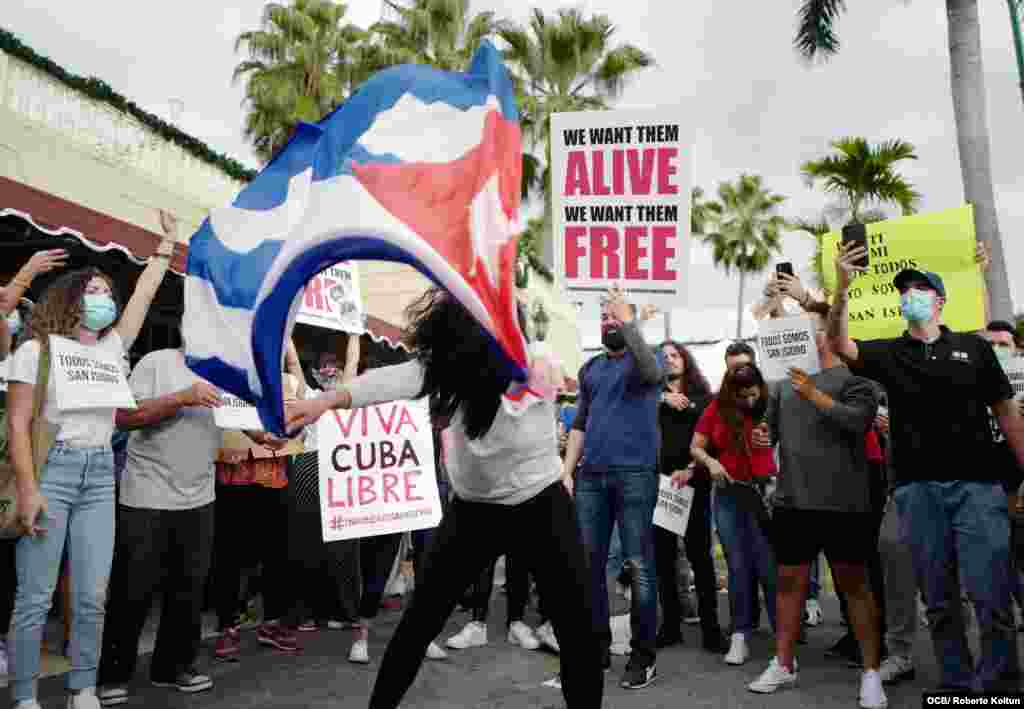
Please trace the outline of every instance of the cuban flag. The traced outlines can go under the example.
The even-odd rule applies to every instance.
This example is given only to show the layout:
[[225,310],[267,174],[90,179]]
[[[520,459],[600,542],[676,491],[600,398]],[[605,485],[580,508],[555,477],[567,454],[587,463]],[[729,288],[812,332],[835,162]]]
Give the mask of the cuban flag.
[[514,281],[521,170],[521,139],[512,83],[495,46],[484,41],[466,73],[444,72],[425,65],[405,65],[378,72],[344,103],[316,125],[300,124],[291,140],[228,207],[214,210],[191,239],[185,285],[184,338],[188,367],[212,384],[257,406],[265,429],[283,435],[282,368],[284,347],[291,333],[307,281],[336,262],[370,259],[408,263],[457,298],[491,336],[507,368],[500,374],[519,382],[526,381],[526,343],[517,323]]

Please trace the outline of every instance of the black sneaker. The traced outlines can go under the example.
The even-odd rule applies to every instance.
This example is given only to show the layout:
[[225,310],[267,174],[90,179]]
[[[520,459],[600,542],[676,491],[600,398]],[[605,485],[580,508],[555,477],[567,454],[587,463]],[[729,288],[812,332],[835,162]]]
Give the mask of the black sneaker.
[[199,673],[194,667],[181,673],[172,681],[168,681],[152,680],[152,685],[156,687],[176,689],[184,693],[197,693],[211,689],[213,685],[212,679],[205,675]]
[[702,646],[705,651],[712,654],[723,655],[729,651],[729,643],[726,638],[722,635],[721,631],[716,630],[704,634]]
[[825,656],[845,661],[848,666],[861,668],[863,661],[859,644],[855,637],[851,634],[846,634],[834,645],[826,651]]
[[656,664],[653,662],[647,663],[637,660],[636,661],[631,657],[621,682],[622,687],[628,689],[640,689],[648,686],[656,679],[657,675]]
[[680,630],[677,627],[674,631],[671,626],[663,625],[656,638],[656,646],[659,650],[665,648],[683,643],[683,637]]

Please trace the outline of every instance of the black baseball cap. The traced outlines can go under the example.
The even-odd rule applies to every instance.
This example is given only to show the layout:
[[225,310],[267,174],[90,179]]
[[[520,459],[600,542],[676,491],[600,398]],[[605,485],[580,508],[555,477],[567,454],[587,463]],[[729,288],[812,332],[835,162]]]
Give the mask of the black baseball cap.
[[914,269],[904,269],[896,275],[893,281],[895,288],[900,292],[905,291],[910,283],[914,281],[923,281],[927,283],[942,297],[946,298],[946,292],[942,278],[936,273],[928,271],[921,271]]

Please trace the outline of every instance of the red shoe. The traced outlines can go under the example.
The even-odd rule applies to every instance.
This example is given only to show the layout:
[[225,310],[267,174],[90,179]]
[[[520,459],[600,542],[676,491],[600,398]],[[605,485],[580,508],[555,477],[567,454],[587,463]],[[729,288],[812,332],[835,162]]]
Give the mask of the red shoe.
[[231,660],[236,658],[240,652],[240,634],[238,628],[229,628],[224,630],[215,645],[214,655],[217,660]]
[[264,623],[258,629],[257,633],[258,643],[272,647],[284,653],[291,654],[297,654],[301,651],[294,631],[284,628],[277,624],[268,624]]
[[401,597],[396,596],[383,599],[381,605],[383,609],[390,610],[400,610],[402,607],[402,601]]

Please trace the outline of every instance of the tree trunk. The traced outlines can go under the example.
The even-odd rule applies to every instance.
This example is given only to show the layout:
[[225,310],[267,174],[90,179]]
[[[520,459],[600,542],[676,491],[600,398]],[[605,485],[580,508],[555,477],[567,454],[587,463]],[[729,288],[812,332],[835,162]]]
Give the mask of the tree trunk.
[[743,303],[745,280],[745,273],[742,269],[738,272],[740,277],[739,284],[739,289],[737,311],[737,327],[736,338],[737,340],[742,339],[743,311]]
[[999,231],[991,171],[990,142],[988,132],[986,96],[981,50],[980,29],[977,0],[947,0],[947,8],[951,74],[951,87],[965,200],[974,206],[974,220],[977,238],[988,246],[991,257],[991,263],[986,274],[991,316],[995,319],[1013,320],[1013,308],[1002,242]]

